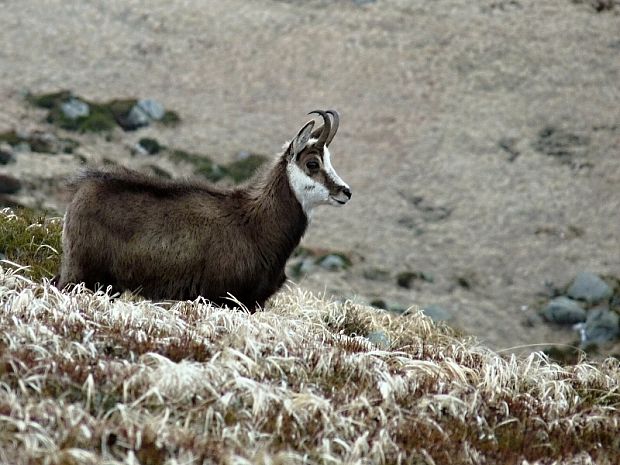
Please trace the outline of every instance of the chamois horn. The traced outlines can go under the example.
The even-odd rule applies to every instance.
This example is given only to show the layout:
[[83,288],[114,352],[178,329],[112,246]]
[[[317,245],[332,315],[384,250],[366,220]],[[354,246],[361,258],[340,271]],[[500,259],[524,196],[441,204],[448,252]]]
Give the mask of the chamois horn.
[[309,115],[314,114],[318,114],[323,118],[324,122],[323,128],[321,133],[317,140],[316,145],[321,147],[325,146],[331,131],[332,126],[330,117],[328,113],[324,111],[320,110],[315,110],[308,113]]
[[339,126],[339,116],[336,110],[327,110],[327,113],[331,115],[333,119],[332,124],[331,130],[328,136],[326,141],[326,145],[329,146],[337,131]]

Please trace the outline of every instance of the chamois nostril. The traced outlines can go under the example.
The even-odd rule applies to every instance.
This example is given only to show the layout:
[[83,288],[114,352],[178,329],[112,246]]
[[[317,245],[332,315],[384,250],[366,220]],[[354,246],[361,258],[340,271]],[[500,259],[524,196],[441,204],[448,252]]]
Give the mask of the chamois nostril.
[[349,188],[345,188],[341,191],[350,199],[352,195],[352,194],[351,190]]

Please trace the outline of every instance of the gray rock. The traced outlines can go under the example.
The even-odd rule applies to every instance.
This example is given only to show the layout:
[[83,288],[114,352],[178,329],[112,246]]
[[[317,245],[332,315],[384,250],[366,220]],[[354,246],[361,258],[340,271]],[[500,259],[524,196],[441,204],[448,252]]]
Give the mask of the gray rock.
[[320,259],[318,263],[319,266],[330,271],[338,271],[344,269],[348,267],[348,263],[344,258],[339,255],[333,254],[329,254]]
[[90,112],[90,108],[88,104],[76,98],[72,98],[67,101],[61,104],[61,110],[64,116],[68,119],[75,120],[81,117],[85,117],[89,116]]
[[5,165],[9,163],[15,162],[15,158],[12,147],[8,144],[4,143],[0,145],[0,164]]
[[374,344],[377,348],[382,349],[388,349],[390,345],[390,339],[388,335],[384,331],[380,330],[372,331],[366,336],[367,340]]
[[606,308],[598,308],[590,311],[582,332],[582,342],[587,343],[602,343],[615,340],[620,336],[620,317],[617,313],[610,311]]
[[13,146],[14,151],[17,153],[26,153],[31,151],[31,147],[29,143],[22,141]]
[[573,324],[586,321],[587,313],[577,302],[565,296],[561,296],[556,298],[549,302],[542,312],[543,315],[546,320],[552,322],[559,324]]
[[13,194],[17,192],[21,189],[21,182],[16,178],[12,176],[5,174],[0,174],[0,194]]
[[370,301],[370,305],[374,307],[392,312],[398,314],[402,314],[406,312],[407,308],[400,304],[396,302],[391,301],[387,301],[381,298],[377,298]]
[[146,126],[150,123],[151,120],[148,114],[142,109],[138,105],[134,105],[129,112],[123,119],[123,128],[128,129],[135,129]]
[[583,156],[586,152],[590,141],[589,137],[572,133],[561,128],[550,126],[546,126],[538,133],[538,139],[534,142],[533,147],[537,151],[549,156],[554,157],[562,161],[568,161],[577,156]]
[[422,310],[425,315],[430,317],[434,321],[446,321],[451,320],[452,316],[451,312],[444,308],[440,306],[435,304],[430,304],[432,305],[425,306]]
[[389,281],[391,277],[389,271],[379,268],[373,267],[375,268],[369,268],[364,270],[363,273],[364,278],[375,281],[380,281],[384,282]]
[[245,160],[249,158],[252,155],[251,152],[244,150],[242,150],[238,152],[236,156],[236,160]]
[[583,300],[591,304],[603,301],[611,297],[613,291],[611,287],[596,274],[589,272],[579,272],[567,291],[567,295],[572,298],[578,300]]
[[163,105],[157,101],[152,99],[142,99],[138,101],[136,106],[146,114],[149,119],[157,121],[162,119],[165,114],[165,109]]

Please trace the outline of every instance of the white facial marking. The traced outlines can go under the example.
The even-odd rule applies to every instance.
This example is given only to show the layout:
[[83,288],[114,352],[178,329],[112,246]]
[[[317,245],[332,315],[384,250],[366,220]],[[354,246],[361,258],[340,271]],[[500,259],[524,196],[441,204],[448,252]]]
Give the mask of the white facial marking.
[[312,210],[315,206],[328,202],[329,197],[329,192],[326,187],[312,179],[304,173],[294,161],[290,161],[287,167],[287,172],[290,185],[295,195],[308,219],[310,219]]
[[323,165],[327,176],[331,178],[334,183],[348,188],[350,187],[343,181],[336,172],[331,163],[330,159],[331,155],[328,148],[324,146]]
[[[316,181],[310,177],[298,166],[294,160],[290,161],[287,167],[287,172],[290,185],[295,195],[308,219],[310,219],[313,208],[322,204],[327,204],[337,206],[341,206],[343,203],[337,201],[331,197],[328,189],[322,184]],[[338,175],[331,164],[330,157],[331,155],[327,147],[325,147],[323,157],[323,168],[327,177],[328,177],[336,184],[348,188],[349,187]],[[308,141],[309,144],[315,143],[315,139]],[[349,199],[344,199],[345,202]]]

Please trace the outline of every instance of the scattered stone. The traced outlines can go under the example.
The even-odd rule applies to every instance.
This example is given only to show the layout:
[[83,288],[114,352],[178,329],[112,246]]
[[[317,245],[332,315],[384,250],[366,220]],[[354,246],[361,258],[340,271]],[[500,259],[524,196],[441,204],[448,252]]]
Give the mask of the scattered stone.
[[13,149],[8,143],[1,143],[0,146],[0,164],[5,165],[9,163],[15,162],[15,158],[14,154]]
[[374,299],[370,301],[370,305],[376,308],[386,310],[394,313],[401,314],[405,313],[407,309],[399,303],[387,301],[381,298],[377,298],[379,299]]
[[42,132],[34,132],[28,139],[30,147],[32,152],[43,153],[57,153],[57,137],[50,133]]
[[370,305],[376,308],[387,310],[387,303],[385,300],[381,299],[374,299],[370,301]]
[[241,151],[239,151],[236,156],[236,160],[244,160],[250,157],[251,156],[251,152],[243,150]]
[[430,304],[432,305],[425,306],[422,310],[425,315],[429,317],[434,321],[438,322],[439,321],[447,321],[452,319],[452,315],[450,311],[440,306],[435,304]]
[[598,13],[614,10],[616,8],[620,8],[620,0],[573,0],[573,3],[578,3],[576,4],[584,3],[589,6]]
[[391,280],[391,273],[387,270],[379,268],[374,267],[372,268],[368,268],[363,271],[363,277],[369,280],[385,282]]
[[90,132],[111,131],[117,124],[126,131],[134,130],[147,125],[152,121],[158,121],[166,125],[174,125],[180,121],[179,115],[172,111],[166,111],[162,104],[152,99],[118,99],[102,103],[89,101],[75,96],[69,91],[62,91],[53,93],[34,95],[28,95],[27,99],[34,105],[48,110],[47,121],[69,131]]
[[315,259],[311,257],[301,257],[303,258],[298,258],[296,262],[292,263],[290,267],[290,273],[293,278],[299,278],[304,275],[310,273],[316,266]]
[[323,268],[330,271],[339,271],[348,268],[351,264],[350,260],[342,254],[337,254],[334,253],[323,256],[316,261],[318,265]]
[[0,174],[0,193],[5,194],[13,194],[17,192],[21,189],[21,182],[16,178],[10,175],[4,174]]
[[29,146],[31,145],[26,142],[19,142],[13,146],[14,151],[17,153],[26,153],[31,152],[31,147]]
[[602,343],[614,340],[620,336],[620,318],[618,314],[610,311],[606,308],[595,308],[590,311],[581,332],[582,343]]
[[543,320],[542,316],[538,313],[531,313],[527,315],[523,321],[523,326],[532,328],[538,326],[541,322],[542,324]]
[[570,325],[586,321],[587,313],[577,302],[565,296],[561,296],[554,299],[545,307],[542,313],[546,320],[553,323]]
[[432,274],[418,271],[406,271],[398,274],[396,278],[398,286],[408,289],[412,287],[414,281],[418,280],[422,280],[430,283],[434,283],[434,277]]
[[512,162],[521,154],[516,147],[517,139],[513,138],[501,138],[498,143],[499,147],[507,153],[508,153],[508,161]]
[[141,100],[121,100],[115,101],[110,104],[110,108],[114,115],[117,122],[124,130],[129,131],[135,130],[149,125],[152,121],[161,121],[165,123],[171,123],[174,118],[177,122],[179,116],[172,112],[166,112],[163,106],[158,102],[152,99],[143,99]]
[[157,101],[152,99],[142,99],[137,102],[136,106],[143,111],[150,120],[158,121],[162,119],[166,113],[165,109],[163,105]]
[[546,126],[539,132],[537,140],[533,143],[533,148],[537,151],[546,155],[554,157],[563,162],[571,162],[575,156],[582,156],[586,153],[590,140],[587,136],[582,136],[568,132],[562,129],[551,126]]
[[422,196],[418,195],[412,195],[400,192],[401,196],[415,207],[421,214],[425,222],[438,222],[447,219],[452,213],[453,209],[447,207],[434,205]]
[[458,276],[455,278],[458,285],[464,289],[469,290],[471,289],[478,284],[478,280],[477,276],[473,273],[469,273],[468,275],[464,275]]
[[90,112],[90,106],[85,102],[73,97],[70,98],[70,99],[62,103],[60,107],[62,112],[65,117],[71,120],[75,120],[79,118],[84,118],[89,116]]
[[40,131],[35,131],[28,136],[24,136],[26,142],[32,152],[51,154],[64,153],[72,153],[80,144],[76,141],[68,138],[60,138],[51,133]]
[[138,143],[139,146],[144,149],[146,153],[151,155],[158,154],[163,148],[156,139],[150,138],[141,138]]
[[613,292],[612,288],[596,274],[589,272],[579,272],[567,291],[567,295],[573,299],[585,301],[590,304],[594,304],[608,299],[612,296]]
[[148,126],[151,120],[146,112],[136,105],[131,108],[129,112],[120,119],[119,118],[119,123],[123,129],[128,130],[135,130],[142,127]]
[[366,339],[376,346],[377,348],[382,349],[388,349],[390,345],[390,339],[388,335],[384,331],[380,330],[372,331],[368,334],[367,333]]

